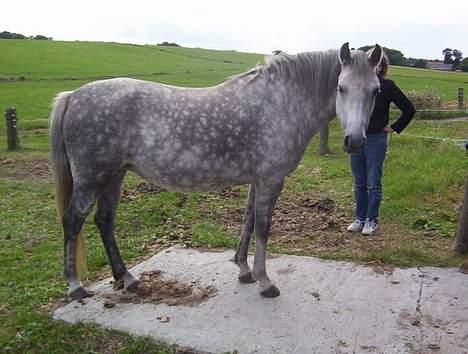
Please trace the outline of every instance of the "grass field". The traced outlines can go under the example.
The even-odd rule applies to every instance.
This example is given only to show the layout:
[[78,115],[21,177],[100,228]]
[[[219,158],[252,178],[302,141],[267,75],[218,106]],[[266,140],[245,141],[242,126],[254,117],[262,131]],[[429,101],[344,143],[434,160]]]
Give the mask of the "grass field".
[[468,87],[468,73],[460,72],[443,72],[426,69],[418,69],[392,66],[389,71],[389,77],[397,83],[404,91],[411,90],[419,91],[427,87],[433,88],[437,92],[443,95],[448,100],[456,101],[457,97],[457,90],[459,87],[463,87],[466,94]]
[[[0,78],[25,76],[23,81],[0,81],[0,106],[16,105],[19,111],[21,141],[27,149],[13,153],[5,151],[5,134],[0,135],[0,270],[0,349],[6,352],[23,353],[103,352],[109,353],[175,352],[170,346],[145,338],[138,338],[84,324],[70,326],[50,320],[51,303],[65,301],[66,286],[61,276],[63,243],[60,230],[56,222],[51,175],[48,160],[47,116],[51,99],[59,91],[72,89],[95,78],[126,75],[178,85],[205,86],[221,82],[225,77],[252,67],[263,56],[227,51],[221,52],[199,49],[134,46],[111,43],[21,41],[0,41],[0,62]],[[347,158],[341,147],[342,135],[338,122],[334,121],[331,127],[330,146],[334,153],[324,157],[318,155],[318,138],[313,139],[299,167],[287,180],[275,213],[270,246],[272,251],[354,261],[373,266],[468,266],[468,258],[453,253],[453,234],[456,228],[457,213],[462,197],[463,180],[468,168],[467,152],[451,143],[413,137],[422,136],[461,139],[468,138],[468,121],[413,121],[404,134],[392,137],[385,166],[384,197],[381,214],[383,227],[381,236],[374,238],[351,237],[343,230],[353,216],[352,183]],[[117,219],[117,238],[124,257],[131,265],[174,243],[207,247],[235,247],[241,226],[242,210],[247,192],[246,186],[208,194],[180,194],[154,188],[130,173],[126,180]],[[439,73],[391,67],[392,77],[405,89],[422,89],[428,82],[441,92],[449,92],[468,80],[466,74]],[[110,274],[97,229],[90,219],[85,226],[88,248],[89,280]]]

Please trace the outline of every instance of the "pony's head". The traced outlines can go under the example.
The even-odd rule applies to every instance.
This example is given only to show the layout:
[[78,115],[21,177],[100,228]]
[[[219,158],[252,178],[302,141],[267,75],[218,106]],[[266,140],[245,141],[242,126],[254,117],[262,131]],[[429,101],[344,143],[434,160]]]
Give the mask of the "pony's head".
[[341,64],[341,72],[339,76],[338,82],[336,104],[336,111],[345,132],[343,145],[346,152],[350,153],[359,152],[363,147],[366,141],[366,131],[374,105],[375,97],[380,92],[380,83],[375,73],[375,69],[379,64],[381,60],[383,51],[379,45],[376,45],[373,51],[368,55],[361,51],[356,51],[350,52],[348,43],[344,43],[339,52],[339,57]]

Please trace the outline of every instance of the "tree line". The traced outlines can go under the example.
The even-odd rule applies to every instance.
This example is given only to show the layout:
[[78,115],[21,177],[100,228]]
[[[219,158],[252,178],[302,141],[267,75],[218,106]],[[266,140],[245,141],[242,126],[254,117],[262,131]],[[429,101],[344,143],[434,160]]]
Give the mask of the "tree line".
[[52,37],[47,37],[43,35],[27,36],[26,36],[22,34],[9,32],[7,31],[2,31],[4,32],[0,32],[0,39],[20,39],[25,40],[23,39],[42,40],[52,40]]
[[[421,58],[406,58],[400,50],[384,47],[384,50],[388,57],[391,65],[412,67],[419,68],[427,68],[427,64],[429,60]],[[460,70],[468,72],[468,57],[463,59],[463,53],[456,49],[446,48],[441,52],[444,58],[443,63],[446,64],[452,64],[452,70]],[[358,48],[360,50],[367,51],[375,46],[372,45],[369,45]]]

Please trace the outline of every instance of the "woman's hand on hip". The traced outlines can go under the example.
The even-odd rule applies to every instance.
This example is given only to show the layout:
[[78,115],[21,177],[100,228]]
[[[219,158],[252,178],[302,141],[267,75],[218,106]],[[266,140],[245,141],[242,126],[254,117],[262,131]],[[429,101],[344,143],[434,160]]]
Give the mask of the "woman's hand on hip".
[[387,126],[388,127],[384,127],[383,130],[385,132],[388,134],[391,134],[395,132],[396,131],[392,128]]

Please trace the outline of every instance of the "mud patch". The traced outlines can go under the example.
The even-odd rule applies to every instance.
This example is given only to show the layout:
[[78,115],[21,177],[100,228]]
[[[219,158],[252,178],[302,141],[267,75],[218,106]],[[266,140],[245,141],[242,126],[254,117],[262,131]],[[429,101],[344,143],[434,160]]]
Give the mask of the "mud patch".
[[139,198],[145,194],[156,195],[162,192],[166,191],[165,189],[153,184],[145,182],[141,182],[135,187],[126,187],[122,190],[121,201],[131,201]]
[[22,180],[29,180],[39,182],[52,182],[53,180],[51,165],[49,160],[45,159],[26,160],[24,159],[4,158],[6,159],[0,159],[0,177]]
[[[349,222],[349,218],[344,210],[340,209],[334,201],[328,197],[313,199],[309,197],[298,198],[295,196],[281,196],[274,210],[272,226],[270,233],[270,243],[276,244],[292,246],[300,241],[321,240],[320,245],[325,248],[340,246],[349,241],[349,233],[345,230]],[[242,207],[226,205],[218,210],[219,215],[216,220],[221,220],[220,224],[227,228],[228,231],[240,235],[242,229],[244,208]]]
[[287,235],[289,236],[298,234],[302,236],[314,232],[330,230],[335,231],[340,231],[347,222],[347,218],[344,212],[338,209],[335,205],[334,201],[329,198],[314,200],[307,198],[300,200],[287,199],[278,204],[274,212],[273,217],[272,236],[281,237]]
[[190,283],[186,283],[173,279],[163,278],[161,270],[156,270],[141,273],[139,277],[141,282],[136,293],[131,293],[121,290],[111,294],[107,294],[100,296],[105,300],[104,307],[109,308],[118,303],[127,303],[138,304],[147,303],[158,304],[163,303],[172,306],[193,306],[201,303],[211,297],[215,296],[217,290],[213,287],[202,287],[195,281]]
[[215,195],[225,199],[236,199],[240,197],[241,197],[241,193],[240,188],[234,187],[228,187],[212,194],[216,194]]
[[364,265],[370,266],[373,270],[375,273],[385,275],[393,275],[394,269],[395,268],[393,265],[381,263],[379,262],[373,262],[371,263],[367,263]]

